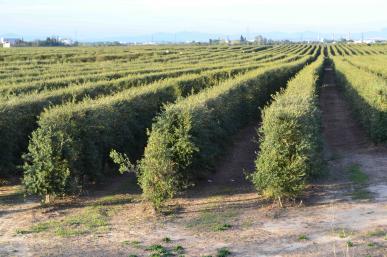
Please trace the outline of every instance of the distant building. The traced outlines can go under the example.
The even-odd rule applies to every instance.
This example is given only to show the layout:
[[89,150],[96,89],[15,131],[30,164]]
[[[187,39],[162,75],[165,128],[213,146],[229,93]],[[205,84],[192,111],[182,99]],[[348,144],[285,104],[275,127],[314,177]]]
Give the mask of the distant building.
[[224,44],[228,44],[229,42],[229,40],[224,39],[220,39],[221,38],[217,39],[209,39],[209,44],[214,45]]
[[0,44],[5,48],[7,48],[18,45],[18,44],[23,41],[22,40],[17,38],[0,38]]
[[67,46],[70,46],[75,44],[75,42],[71,39],[64,38],[60,38],[59,41],[60,42]]
[[262,35],[258,35],[257,37],[256,35],[254,42],[255,40],[255,43],[260,45],[264,45],[268,43],[268,40],[264,37]]
[[372,44],[376,43],[376,40],[357,40],[353,42],[356,44]]
[[3,42],[2,44],[3,48],[10,48],[11,46],[12,45],[8,42]]

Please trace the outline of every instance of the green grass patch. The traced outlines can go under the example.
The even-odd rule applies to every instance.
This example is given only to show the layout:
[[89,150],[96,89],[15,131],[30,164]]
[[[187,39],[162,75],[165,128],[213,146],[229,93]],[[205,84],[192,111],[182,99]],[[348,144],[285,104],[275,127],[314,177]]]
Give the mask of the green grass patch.
[[374,247],[377,245],[375,243],[371,242],[370,242],[366,245],[369,247]]
[[147,246],[142,246],[140,241],[131,241],[127,240],[122,242],[123,244],[132,246],[132,247],[144,250],[148,252],[150,257],[158,257],[179,256],[183,256],[183,255],[185,251],[184,247],[180,245],[171,245],[172,240],[167,237],[165,237],[160,240],[165,244],[168,244],[168,246],[160,244],[155,244]]
[[351,193],[351,198],[354,200],[365,200],[372,199],[373,197],[372,193],[367,190],[363,189],[356,189],[352,192]]
[[348,169],[350,176],[350,178],[353,183],[360,184],[364,184],[368,182],[368,175],[363,172],[361,168],[358,164],[352,164]]
[[230,255],[231,255],[231,253],[229,249],[224,247],[217,250],[217,252],[216,257],[226,257]]
[[368,237],[386,237],[387,235],[387,231],[383,229],[376,229],[372,231],[369,231],[367,234]]
[[146,251],[150,251],[151,252],[150,257],[163,257],[174,256],[174,253],[170,250],[161,245],[157,244],[158,245],[152,245],[146,248]]
[[39,223],[30,227],[31,228],[25,229],[17,229],[16,232],[18,234],[26,234],[39,233],[47,231],[49,228],[50,230],[51,222],[45,222],[43,223]]
[[165,243],[170,243],[172,241],[169,237],[165,237],[161,240]]
[[309,240],[308,236],[304,234],[303,234],[299,236],[298,239],[298,240],[302,241],[300,240]]
[[336,232],[338,237],[341,238],[346,238],[353,235],[354,233],[355,232],[345,229],[338,229],[334,232]]
[[26,234],[46,232],[51,232],[58,236],[63,237],[69,237],[82,235],[87,234],[96,234],[106,232],[108,231],[109,223],[108,224],[109,218],[111,214],[111,210],[108,208],[100,206],[92,206],[86,208],[77,214],[71,215],[67,217],[60,221],[55,220],[55,221],[42,222],[23,230],[19,229],[15,232],[18,234]]
[[129,245],[133,247],[134,248],[138,248],[138,249],[142,248],[141,246],[141,242],[136,240],[132,241],[126,240],[122,242],[122,244],[127,245]]
[[232,228],[232,225],[226,223],[224,224],[220,224],[214,227],[214,230],[217,231],[224,231],[228,230]]
[[64,237],[75,236],[92,233],[97,233],[106,232],[108,229],[108,222],[109,210],[106,208],[98,207],[86,208],[81,214],[71,216],[67,218],[62,222],[58,223],[55,229],[55,234]]
[[355,244],[351,241],[349,239],[346,243],[347,246],[349,247],[353,247],[354,245]]
[[137,248],[141,248],[141,242],[139,241],[133,240],[135,241],[131,241],[130,244],[132,247]]
[[115,195],[102,197],[96,200],[93,204],[93,205],[98,206],[120,205],[131,203],[135,200],[132,195],[126,194],[119,194]]
[[182,245],[178,245],[174,247],[173,250],[175,252],[180,255],[183,254],[184,254],[185,250],[184,247],[180,246]]
[[206,211],[202,212],[199,216],[187,222],[187,227],[199,230],[212,231],[222,231],[230,229],[233,226],[229,224],[240,214],[237,210],[233,209],[230,209],[222,211]]

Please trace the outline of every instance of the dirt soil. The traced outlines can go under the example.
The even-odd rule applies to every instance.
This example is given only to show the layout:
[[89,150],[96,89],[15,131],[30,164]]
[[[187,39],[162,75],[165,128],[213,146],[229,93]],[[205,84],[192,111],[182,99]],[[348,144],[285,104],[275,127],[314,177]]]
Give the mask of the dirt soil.
[[[78,200],[67,200],[63,204],[42,208],[36,199],[26,199],[17,193],[20,188],[16,186],[4,186],[0,188],[0,256],[131,256],[150,256],[153,252],[146,247],[159,244],[170,250],[178,245],[183,247],[184,256],[217,256],[218,249],[225,247],[231,252],[231,256],[387,256],[387,148],[373,145],[352,115],[349,108],[335,82],[332,69],[326,68],[320,101],[322,116],[325,156],[327,162],[326,175],[310,185],[302,201],[281,209],[258,196],[249,182],[245,180],[244,171],[252,171],[258,145],[256,141],[256,124],[250,125],[236,136],[233,145],[223,159],[212,177],[180,197],[169,203],[176,207],[171,215],[156,216],[147,203],[143,202],[132,177],[117,178],[115,184]],[[64,223],[70,231],[75,231],[85,223],[102,218],[108,223],[89,232],[68,235],[60,232]],[[95,205],[102,216],[94,216],[86,213],[86,219],[81,219],[83,212],[93,210]],[[46,221],[58,224],[52,230],[42,226]],[[101,198],[106,200],[101,205]]]

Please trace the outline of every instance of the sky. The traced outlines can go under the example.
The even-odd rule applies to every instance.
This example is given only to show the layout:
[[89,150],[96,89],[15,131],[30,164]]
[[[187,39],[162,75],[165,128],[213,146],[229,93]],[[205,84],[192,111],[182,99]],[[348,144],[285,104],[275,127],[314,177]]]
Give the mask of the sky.
[[268,32],[276,31],[287,32],[314,31],[332,33],[341,33],[369,31],[387,28],[387,0],[326,0],[322,1],[306,0],[180,0],[14,0],[0,0],[0,35],[12,33],[32,39],[53,35],[75,38],[82,40],[92,40],[129,35],[133,36],[144,35],[160,32],[174,33],[184,31],[193,31],[207,33],[234,34]]

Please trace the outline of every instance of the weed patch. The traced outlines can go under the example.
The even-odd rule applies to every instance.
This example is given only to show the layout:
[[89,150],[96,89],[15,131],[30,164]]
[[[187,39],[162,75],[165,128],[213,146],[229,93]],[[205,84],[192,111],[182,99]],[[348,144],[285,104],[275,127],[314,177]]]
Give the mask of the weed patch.
[[46,232],[52,232],[56,235],[62,237],[69,237],[82,235],[86,234],[101,233],[108,231],[108,219],[111,214],[111,210],[105,207],[98,206],[100,207],[91,206],[93,207],[88,207],[78,214],[72,215],[60,221],[54,221],[42,222],[32,226],[27,229],[19,229],[15,232],[18,234],[28,234]]
[[361,189],[355,189],[351,194],[351,198],[354,200],[363,200],[372,199],[373,196],[372,193],[367,190]]
[[348,169],[351,181],[354,183],[359,184],[364,184],[368,182],[368,175],[363,172],[361,168],[358,164],[352,164]]
[[231,253],[229,249],[224,247],[225,248],[221,248],[217,250],[217,254],[216,257],[225,257],[231,255]]
[[367,234],[368,237],[386,237],[387,235],[387,231],[383,229],[376,229],[372,231],[369,231]]
[[346,238],[353,235],[354,233],[355,232],[345,229],[338,229],[334,231],[336,232],[338,237],[341,238]]
[[233,209],[229,209],[231,210],[219,211],[211,211],[213,212],[207,211],[203,212],[197,217],[188,222],[187,227],[199,230],[212,231],[224,231],[229,229],[233,226],[230,223],[238,216],[239,212]]
[[302,241],[300,240],[309,240],[308,236],[304,234],[303,234],[299,236],[298,239],[298,240]]

